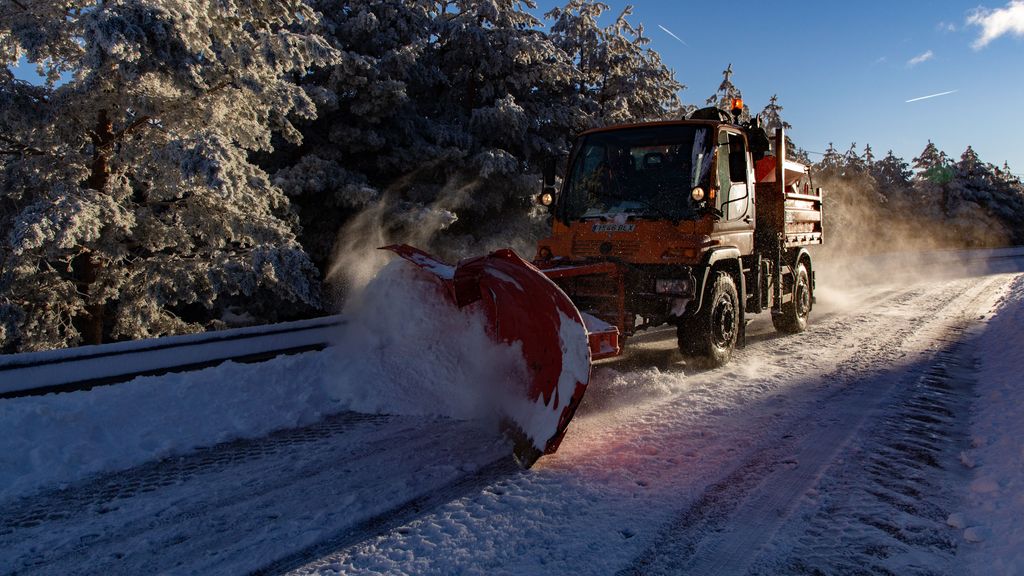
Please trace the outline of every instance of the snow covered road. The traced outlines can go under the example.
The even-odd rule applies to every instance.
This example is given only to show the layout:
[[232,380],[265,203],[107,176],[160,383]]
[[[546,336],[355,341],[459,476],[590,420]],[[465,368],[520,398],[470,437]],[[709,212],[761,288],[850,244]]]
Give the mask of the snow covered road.
[[[765,317],[751,323],[746,345],[726,367],[705,372],[688,368],[674,349],[674,333],[663,331],[637,337],[628,356],[597,365],[588,393],[558,453],[521,472],[507,459],[508,445],[477,423],[438,417],[337,413],[305,426],[190,451],[126,469],[0,499],[0,573],[32,574],[243,573],[356,574],[778,574],[825,573],[962,574],[990,561],[984,550],[999,550],[1001,533],[987,533],[987,542],[967,542],[977,514],[966,497],[974,479],[967,452],[979,446],[968,424],[978,410],[976,389],[995,344],[986,339],[986,326],[1024,306],[1010,296],[1024,290],[1024,258],[1003,258],[987,269],[924,279],[889,275],[888,282],[840,288],[824,280],[808,332],[794,336],[777,336]],[[326,352],[266,362],[269,373],[277,363],[305,363],[322,368]],[[1022,330],[1000,333],[999,339],[1019,337]],[[1024,366],[1001,366],[1001,375]],[[1022,527],[1004,518],[1008,530]]]

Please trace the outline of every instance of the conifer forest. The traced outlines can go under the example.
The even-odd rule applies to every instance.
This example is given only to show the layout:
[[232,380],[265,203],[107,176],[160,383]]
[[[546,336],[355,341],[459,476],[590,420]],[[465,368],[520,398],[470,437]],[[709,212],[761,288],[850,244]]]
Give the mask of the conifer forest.
[[[596,0],[573,0],[538,17],[530,0],[234,0],[230,2],[159,0],[43,2],[7,0],[0,8],[0,231],[0,352],[22,352],[178,334],[316,316],[335,312],[351,281],[343,255],[389,242],[412,240],[451,260],[510,245],[528,259],[549,215],[536,201],[544,164],[554,159],[561,172],[575,134],[595,126],[682,118],[697,108],[740,98],[744,71],[723,60],[723,80],[717,92],[688,103],[681,98],[688,71],[668,69],[630,9],[616,15]],[[813,154],[801,148],[796,125],[791,152],[812,166],[814,185],[825,188],[830,250],[885,251],[901,245],[917,248],[997,247],[1024,243],[1024,185],[1007,164],[992,164],[971,149],[943,151],[929,142],[914,159],[896,156],[885,142],[840,143]],[[766,128],[789,127],[779,98],[745,108],[745,118],[760,114]],[[20,63],[38,69],[36,83],[16,78],[11,69]],[[860,234],[864,221],[887,222],[880,233]]]

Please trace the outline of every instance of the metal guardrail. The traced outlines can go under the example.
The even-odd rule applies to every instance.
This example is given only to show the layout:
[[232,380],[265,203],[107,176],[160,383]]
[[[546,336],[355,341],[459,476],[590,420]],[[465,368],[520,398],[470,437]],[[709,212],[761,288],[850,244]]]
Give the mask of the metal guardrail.
[[124,382],[138,377],[202,369],[228,361],[245,362],[261,361],[280,355],[323,349],[329,345],[332,332],[345,321],[339,316],[330,316],[316,319],[212,332],[49,351],[0,356],[0,398],[4,398],[87,389],[96,386]]

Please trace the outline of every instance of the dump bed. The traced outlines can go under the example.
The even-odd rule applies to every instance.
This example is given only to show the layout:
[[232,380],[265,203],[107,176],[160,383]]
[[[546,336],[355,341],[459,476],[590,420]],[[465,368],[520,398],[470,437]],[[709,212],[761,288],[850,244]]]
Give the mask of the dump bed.
[[807,167],[799,163],[783,159],[781,168],[775,156],[766,156],[755,164],[757,210],[757,226],[763,237],[775,237],[780,233],[784,235],[784,247],[806,246],[823,243],[822,190],[812,188]]

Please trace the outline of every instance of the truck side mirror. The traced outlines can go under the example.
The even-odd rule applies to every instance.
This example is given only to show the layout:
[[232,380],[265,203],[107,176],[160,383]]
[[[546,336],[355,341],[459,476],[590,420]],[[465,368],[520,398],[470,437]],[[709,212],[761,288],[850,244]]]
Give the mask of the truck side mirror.
[[543,161],[542,168],[543,186],[546,188],[555,186],[556,172],[556,159],[552,157],[548,157]]

